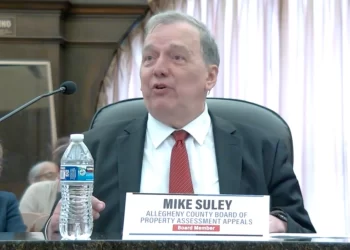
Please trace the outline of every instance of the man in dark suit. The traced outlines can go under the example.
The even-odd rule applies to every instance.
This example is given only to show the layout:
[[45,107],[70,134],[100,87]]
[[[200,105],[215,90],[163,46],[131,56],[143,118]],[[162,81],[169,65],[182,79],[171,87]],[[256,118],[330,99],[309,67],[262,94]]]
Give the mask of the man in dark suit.
[[18,202],[14,194],[9,192],[1,191],[0,192],[0,232],[26,232],[26,227],[24,223],[18,207]]
[[[176,12],[165,12],[152,17],[146,25],[141,70],[141,88],[146,106],[149,112],[147,116],[139,119],[122,121],[123,118],[116,118],[119,122],[101,129],[85,132],[85,142],[95,160],[95,174],[93,206],[96,220],[94,226],[94,232],[113,232],[122,233],[126,192],[159,193],[237,194],[259,194],[270,195],[271,203],[270,232],[292,232],[296,233],[315,232],[304,206],[298,182],[295,175],[284,143],[277,137],[255,127],[238,123],[233,124],[211,114],[205,102],[207,94],[216,84],[220,60],[217,45],[205,26],[193,18]],[[58,204],[48,224],[49,233],[58,230],[58,221],[60,206]]]
[[[25,232],[26,228],[19,210],[18,202],[15,195],[13,193],[2,191],[0,191],[0,232]],[[2,167],[1,165],[3,154],[2,146],[0,144],[0,175],[1,177]]]

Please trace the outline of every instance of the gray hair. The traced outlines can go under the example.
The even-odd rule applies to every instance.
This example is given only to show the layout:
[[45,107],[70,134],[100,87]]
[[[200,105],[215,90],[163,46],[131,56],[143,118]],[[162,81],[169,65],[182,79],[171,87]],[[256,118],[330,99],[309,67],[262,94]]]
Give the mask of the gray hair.
[[171,24],[180,22],[184,22],[189,24],[196,28],[199,32],[200,36],[200,43],[204,62],[208,65],[213,64],[219,66],[220,62],[220,58],[217,45],[215,40],[208,29],[204,24],[193,17],[183,13],[175,11],[165,11],[167,12],[162,12],[155,15],[150,18],[145,27],[145,39],[149,33],[157,26],[161,24]]
[[38,177],[40,177],[42,168],[46,166],[48,164],[54,164],[53,162],[49,161],[41,161],[43,162],[39,162],[34,165],[33,165],[28,174],[28,182],[31,184],[37,181]]
[[40,162],[38,163],[33,166],[32,167],[29,172],[28,176],[28,180],[29,184],[31,184],[35,182],[37,177],[40,175],[41,169],[43,167],[43,163],[45,162]]

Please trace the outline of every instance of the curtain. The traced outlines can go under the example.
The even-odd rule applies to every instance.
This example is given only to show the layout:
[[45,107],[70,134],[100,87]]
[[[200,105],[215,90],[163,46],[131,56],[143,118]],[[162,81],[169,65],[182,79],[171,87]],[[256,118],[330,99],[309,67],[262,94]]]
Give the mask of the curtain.
[[[152,10],[146,20],[155,12],[167,9],[175,9],[193,16],[205,23],[215,37],[219,47],[221,62],[217,84],[209,96],[243,99],[263,105],[279,113],[288,123],[292,131],[294,146],[294,169],[301,186],[306,208],[317,231],[322,234],[341,235],[350,234],[350,188],[348,183],[350,179],[350,150],[348,146],[350,137],[350,0],[182,0],[170,1],[154,0],[149,2]],[[127,43],[123,45],[112,63],[104,82],[99,105],[102,106],[123,99],[141,96],[139,73],[143,40],[143,23],[130,37]]]
[[303,187],[305,203],[311,215],[315,225],[320,232],[343,234],[349,234],[350,218],[349,210],[350,196],[348,183],[350,179],[349,172],[349,158],[350,152],[347,147],[350,129],[349,124],[350,103],[346,99],[350,98],[349,81],[350,39],[350,5],[348,0],[313,0],[305,1],[283,1],[282,12],[280,43],[281,60],[280,77],[280,109],[278,110],[290,125],[293,133],[294,144],[296,148],[295,168]]

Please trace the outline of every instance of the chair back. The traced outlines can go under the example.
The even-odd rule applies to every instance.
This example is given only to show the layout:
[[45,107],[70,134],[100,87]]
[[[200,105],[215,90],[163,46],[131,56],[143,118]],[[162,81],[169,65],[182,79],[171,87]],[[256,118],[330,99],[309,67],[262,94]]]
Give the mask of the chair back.
[[[207,102],[208,108],[211,113],[228,121],[233,123],[239,123],[258,127],[269,134],[275,135],[284,140],[290,155],[290,159],[293,164],[293,146],[292,135],[289,126],[281,116],[272,110],[260,105],[250,102],[237,99],[217,98],[207,98]],[[132,99],[128,99],[107,105],[96,112],[90,124],[90,129],[96,128],[124,120],[130,120],[146,116],[147,110],[144,103],[143,98],[134,98]]]

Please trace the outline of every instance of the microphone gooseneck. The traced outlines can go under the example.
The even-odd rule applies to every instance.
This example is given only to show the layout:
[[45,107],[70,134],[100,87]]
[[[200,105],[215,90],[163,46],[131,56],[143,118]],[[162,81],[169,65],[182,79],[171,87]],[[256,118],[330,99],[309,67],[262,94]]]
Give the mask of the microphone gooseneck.
[[1,122],[12,116],[17,113],[36,102],[45,97],[47,97],[53,95],[57,93],[62,93],[66,95],[68,95],[72,94],[76,92],[77,88],[75,83],[71,81],[66,81],[61,84],[60,88],[57,89],[51,92],[38,96],[30,101],[21,106],[17,108],[11,112],[0,118],[0,122]]

